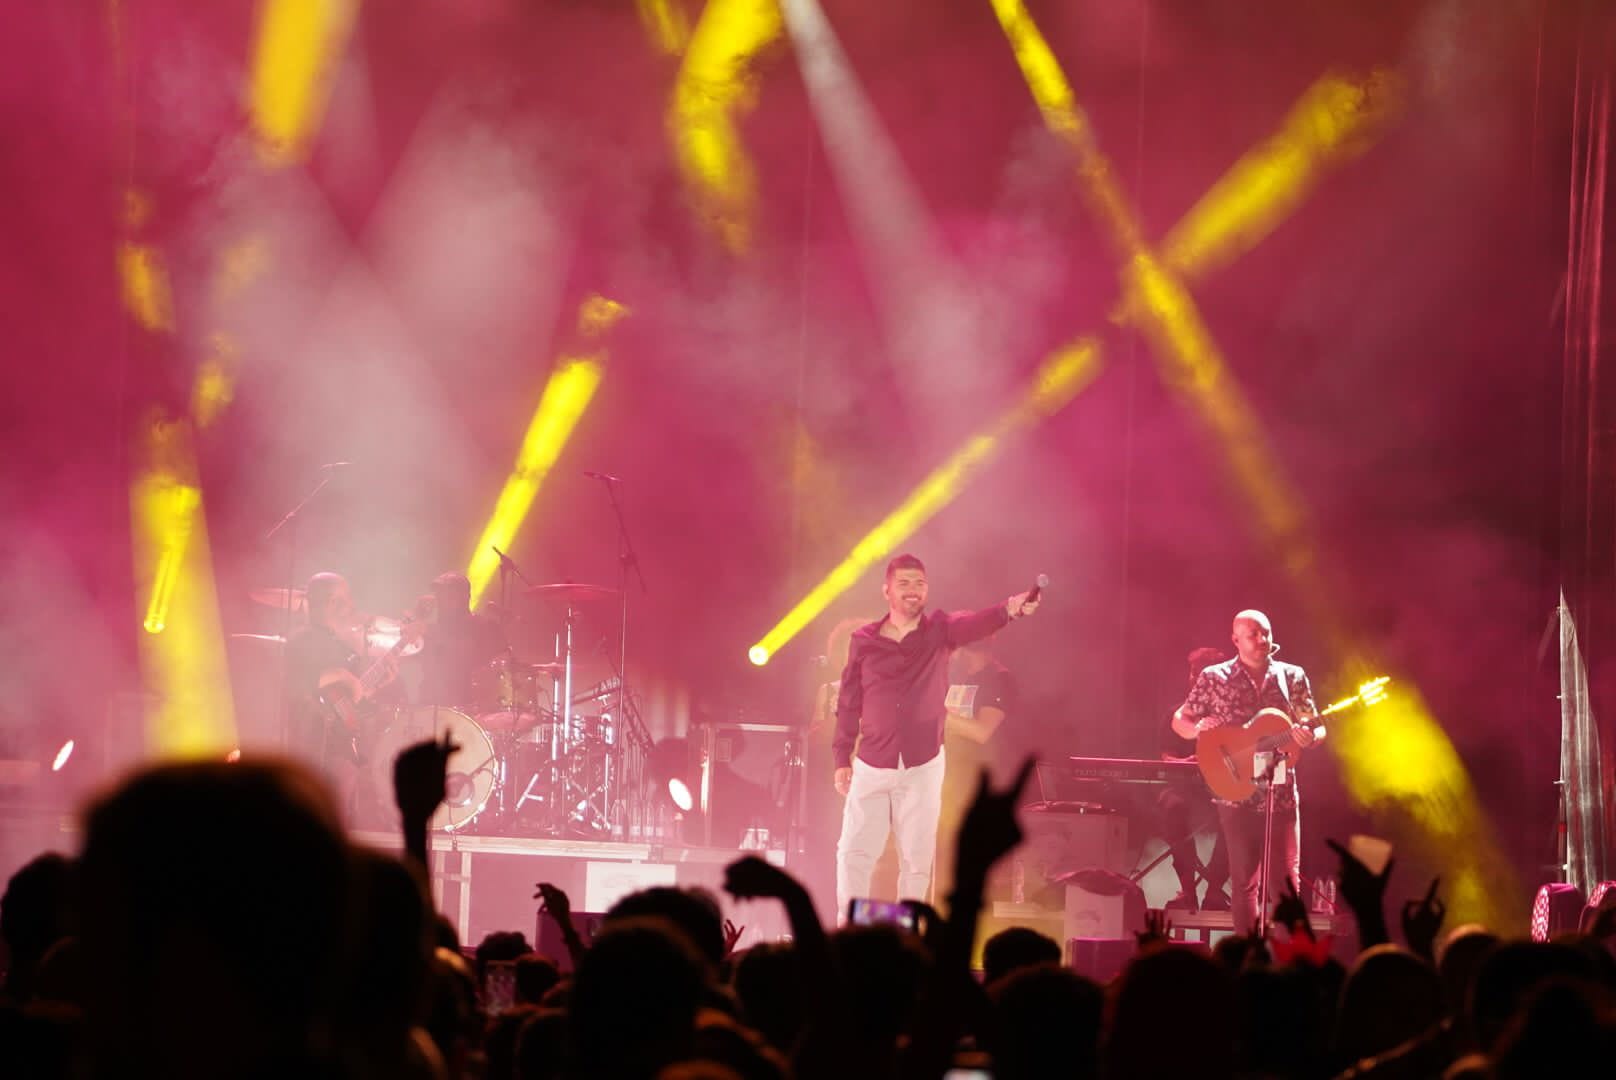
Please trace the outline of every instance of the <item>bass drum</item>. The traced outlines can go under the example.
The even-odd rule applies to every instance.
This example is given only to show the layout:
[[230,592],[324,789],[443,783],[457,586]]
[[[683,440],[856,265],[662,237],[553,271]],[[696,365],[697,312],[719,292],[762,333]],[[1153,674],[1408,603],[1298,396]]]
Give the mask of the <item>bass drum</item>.
[[458,748],[448,758],[446,769],[445,798],[429,823],[432,829],[449,832],[465,829],[485,809],[494,791],[498,770],[498,762],[492,740],[484,729],[466,713],[454,708],[431,706],[395,708],[390,723],[375,742],[371,757],[379,790],[391,792],[393,788],[393,765],[399,753],[414,743],[447,735]]

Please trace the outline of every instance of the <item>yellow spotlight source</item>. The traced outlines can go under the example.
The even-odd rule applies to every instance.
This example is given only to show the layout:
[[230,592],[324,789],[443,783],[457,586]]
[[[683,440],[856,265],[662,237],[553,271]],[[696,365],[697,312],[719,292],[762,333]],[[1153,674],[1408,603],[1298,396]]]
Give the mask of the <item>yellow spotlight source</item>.
[[847,557],[786,614],[748,653],[751,662],[760,667],[839,596],[853,586],[864,572],[884,558],[953,499],[994,455],[1009,437],[1067,405],[1098,371],[1099,345],[1091,339],[1084,339],[1054,352],[1042,365],[1021,400],[939,466],[894,510],[857,543]]
[[564,359],[549,380],[525,436],[515,466],[505,484],[492,515],[479,540],[467,570],[474,605],[479,601],[496,574],[499,560],[492,547],[508,548],[527,514],[539,488],[596,391],[604,371],[598,357]]
[[261,0],[249,88],[249,106],[262,160],[269,165],[286,165],[303,159],[322,120],[337,64],[356,19],[361,0]]

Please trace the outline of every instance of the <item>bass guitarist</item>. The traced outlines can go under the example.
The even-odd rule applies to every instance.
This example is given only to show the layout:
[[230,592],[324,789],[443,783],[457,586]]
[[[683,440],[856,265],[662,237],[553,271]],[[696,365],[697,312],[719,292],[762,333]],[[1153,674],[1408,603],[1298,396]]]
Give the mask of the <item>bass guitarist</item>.
[[[1271,625],[1266,615],[1256,610],[1243,610],[1234,617],[1232,636],[1238,655],[1231,660],[1206,667],[1197,675],[1186,700],[1173,715],[1172,730],[1183,739],[1196,739],[1201,733],[1232,725],[1244,725],[1264,709],[1279,709],[1293,722],[1289,741],[1277,749],[1286,759],[1275,775],[1271,840],[1273,853],[1267,896],[1280,896],[1277,871],[1282,870],[1300,889],[1300,836],[1299,797],[1293,766],[1299,751],[1315,741],[1309,725],[1318,715],[1308,677],[1300,666],[1272,659],[1279,647],[1273,643]],[[1257,907],[1261,883],[1265,796],[1260,792],[1239,802],[1213,796],[1227,850],[1233,898],[1234,927],[1239,934],[1249,933],[1259,921]]]
[[368,698],[382,699],[397,677],[396,663],[390,658],[382,659],[380,669],[372,671],[379,659],[367,656],[364,621],[356,612],[346,579],[337,573],[323,572],[310,577],[306,590],[308,624],[292,635],[285,648],[287,701],[290,744],[287,749],[318,764],[337,786],[344,805],[351,810],[364,750],[362,733],[353,722],[353,708]]

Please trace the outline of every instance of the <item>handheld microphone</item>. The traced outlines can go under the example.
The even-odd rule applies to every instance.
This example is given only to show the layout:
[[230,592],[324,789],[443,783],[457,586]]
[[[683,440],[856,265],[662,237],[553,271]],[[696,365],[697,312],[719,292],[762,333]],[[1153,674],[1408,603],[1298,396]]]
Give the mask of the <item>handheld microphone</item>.
[[621,483],[622,481],[620,477],[592,470],[581,470],[584,476],[597,479],[613,483]]
[[1039,601],[1042,589],[1050,584],[1050,579],[1047,574],[1039,574],[1036,579],[1034,587],[1028,591],[1025,602],[1028,603]]

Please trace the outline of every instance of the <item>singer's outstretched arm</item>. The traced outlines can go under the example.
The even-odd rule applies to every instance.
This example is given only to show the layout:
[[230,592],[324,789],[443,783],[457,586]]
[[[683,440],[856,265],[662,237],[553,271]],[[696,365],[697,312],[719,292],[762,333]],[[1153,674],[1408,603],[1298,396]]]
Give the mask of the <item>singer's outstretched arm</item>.
[[949,645],[956,648],[987,637],[1009,623],[1011,618],[1005,602],[973,612],[952,612],[948,614],[945,626],[946,639]]

